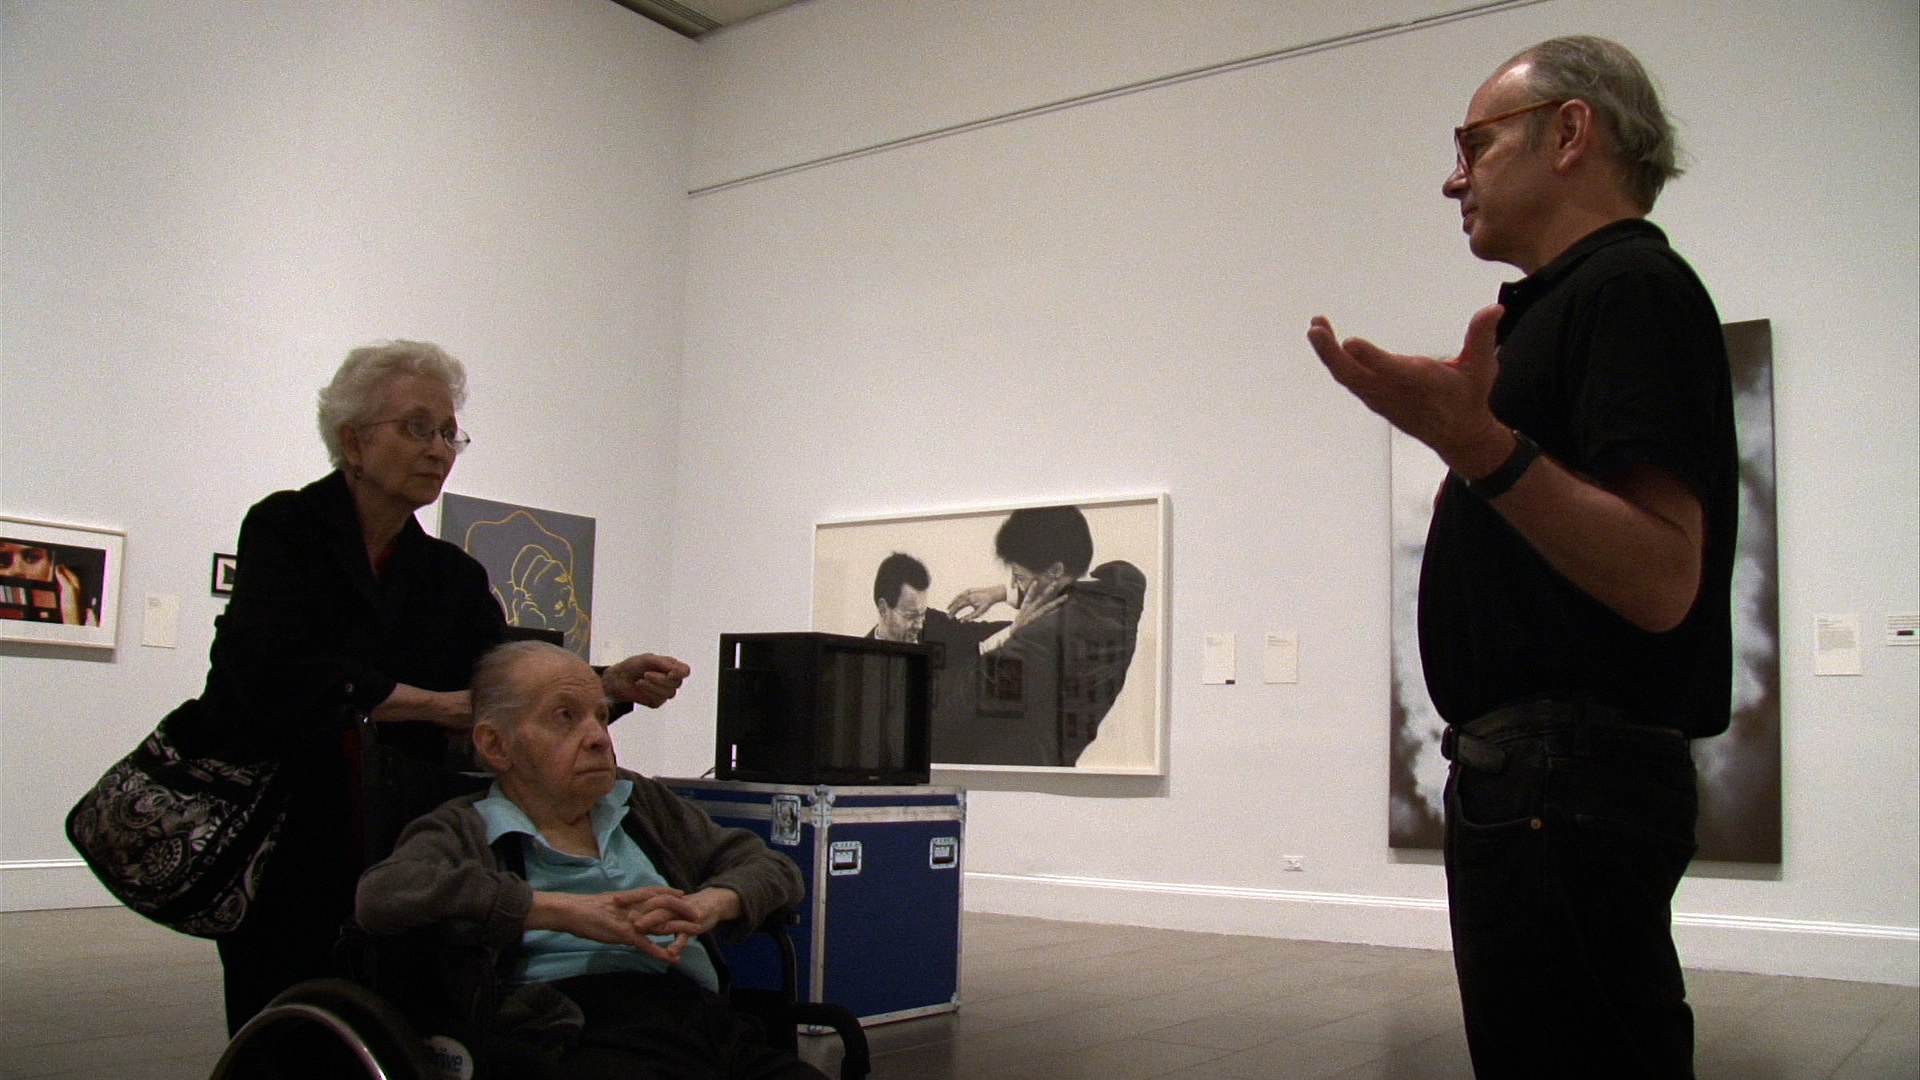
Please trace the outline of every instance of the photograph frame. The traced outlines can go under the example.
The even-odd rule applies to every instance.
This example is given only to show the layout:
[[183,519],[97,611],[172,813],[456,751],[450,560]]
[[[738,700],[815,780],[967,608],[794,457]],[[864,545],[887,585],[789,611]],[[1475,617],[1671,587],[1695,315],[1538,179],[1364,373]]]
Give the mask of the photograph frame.
[[[122,529],[64,523],[0,514],[0,541],[68,551],[68,558],[55,551],[54,572],[72,572],[80,590],[71,600],[81,608],[83,619],[91,615],[93,622],[70,623],[35,616],[35,612],[60,611],[68,601],[59,579],[47,580],[37,588],[26,579],[0,576],[1,594],[9,611],[23,614],[0,619],[0,642],[15,642],[111,650],[116,648],[126,535]],[[52,598],[52,605],[38,602]]]
[[215,553],[212,557],[210,583],[210,593],[216,596],[230,596],[234,590],[234,579],[237,572],[238,560],[237,554],[223,553]]
[[[1732,379],[1740,480],[1738,541],[1733,576],[1734,694],[1728,731],[1690,744],[1699,778],[1696,867],[1710,863],[1780,865],[1783,851],[1781,656],[1779,630],[1778,516],[1773,408],[1774,345],[1770,318],[1722,323]],[[1449,767],[1439,751],[1443,722],[1425,689],[1417,638],[1417,598],[1420,564],[1435,491],[1446,475],[1446,466],[1428,449],[1400,431],[1390,430],[1392,580],[1389,712],[1388,843],[1395,850],[1438,850],[1444,839],[1443,793]]]
[[[1043,499],[823,519],[813,524],[811,611],[813,630],[861,637],[876,630],[875,575],[879,562],[895,551],[915,555],[929,570],[926,606],[943,612],[959,591],[1006,582],[1007,571],[994,554],[994,533],[1015,511],[1072,506],[1085,516],[1095,544],[1090,574],[1111,563],[1128,563],[1145,576],[1133,644],[1119,690],[1098,709],[1097,732],[1072,764],[1015,764],[943,759],[936,718],[932,767],[945,771],[1165,777],[1168,758],[1168,588],[1170,501],[1165,491],[1139,494],[1068,499]],[[1013,632],[1010,628],[979,646],[989,654]],[[1013,616],[1007,607],[998,604],[985,620],[1006,621]]]
[[592,516],[444,491],[439,504],[439,536],[474,557],[487,572],[490,590],[511,628],[560,631],[564,647],[591,661],[597,522]]

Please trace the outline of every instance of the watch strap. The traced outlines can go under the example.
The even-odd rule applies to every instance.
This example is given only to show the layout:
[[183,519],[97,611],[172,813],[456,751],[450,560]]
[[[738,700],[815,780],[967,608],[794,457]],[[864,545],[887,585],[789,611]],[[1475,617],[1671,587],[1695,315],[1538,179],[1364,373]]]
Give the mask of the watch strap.
[[1514,486],[1542,453],[1537,443],[1518,430],[1511,430],[1516,445],[1509,456],[1491,473],[1477,480],[1466,480],[1466,488],[1481,500],[1491,500],[1505,493]]

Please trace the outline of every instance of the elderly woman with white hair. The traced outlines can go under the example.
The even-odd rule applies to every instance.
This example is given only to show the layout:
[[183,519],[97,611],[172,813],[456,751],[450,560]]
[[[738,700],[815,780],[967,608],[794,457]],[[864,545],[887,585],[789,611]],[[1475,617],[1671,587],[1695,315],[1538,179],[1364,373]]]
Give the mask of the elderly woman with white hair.
[[[430,342],[391,341],[354,349],[319,396],[319,428],[335,471],[297,491],[277,491],[251,508],[241,527],[234,592],[217,626],[205,690],[174,723],[198,730],[237,759],[276,759],[290,799],[287,819],[241,928],[217,941],[224,970],[228,1027],[235,1031],[278,993],[302,979],[330,973],[330,948],[350,913],[362,857],[351,799],[358,742],[350,718],[357,710],[374,720],[381,745],[426,762],[445,762],[450,737],[461,737],[474,724],[468,690],[475,660],[509,633],[483,567],[455,545],[427,536],[413,514],[435,500],[469,438],[456,421],[466,393],[463,365]],[[614,664],[601,677],[612,701],[657,706],[673,696],[689,669],[672,658],[642,654]]]

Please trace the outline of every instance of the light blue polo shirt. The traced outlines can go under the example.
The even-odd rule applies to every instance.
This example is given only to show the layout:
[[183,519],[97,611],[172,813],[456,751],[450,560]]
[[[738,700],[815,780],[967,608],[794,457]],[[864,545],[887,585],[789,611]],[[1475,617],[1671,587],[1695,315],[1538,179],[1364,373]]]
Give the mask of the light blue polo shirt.
[[[534,890],[584,895],[669,884],[622,826],[633,784],[622,778],[591,809],[591,819],[601,855],[598,859],[561,852],[551,847],[525,813],[494,784],[487,797],[473,804],[486,825],[489,845],[507,834],[519,834],[525,858],[527,881]],[[599,942],[559,931],[530,929],[522,937],[522,968],[511,978],[517,983],[551,982],[579,975],[626,971],[658,974],[675,968],[709,990],[718,991],[718,974],[704,946],[696,938],[687,943],[674,967],[629,947]],[[654,935],[653,941],[669,946],[672,935]]]

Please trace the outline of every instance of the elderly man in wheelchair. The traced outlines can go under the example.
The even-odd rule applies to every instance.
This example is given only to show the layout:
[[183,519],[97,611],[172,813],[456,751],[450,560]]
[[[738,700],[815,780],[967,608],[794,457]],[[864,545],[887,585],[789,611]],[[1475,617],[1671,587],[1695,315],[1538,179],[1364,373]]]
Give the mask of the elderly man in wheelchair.
[[358,887],[357,918],[366,931],[383,936],[452,922],[475,928],[487,962],[503,984],[487,1045],[501,1062],[495,1074],[544,1078],[691,1077],[767,1080],[820,1080],[822,1074],[787,1051],[775,1050],[720,997],[725,967],[712,935],[744,936],[771,914],[801,901],[805,887],[795,866],[745,830],[722,828],[658,783],[616,766],[601,679],[573,653],[542,642],[522,641],[496,647],[479,661],[473,682],[474,749],[496,776],[490,791],[449,802],[406,828],[391,856],[369,868]]

